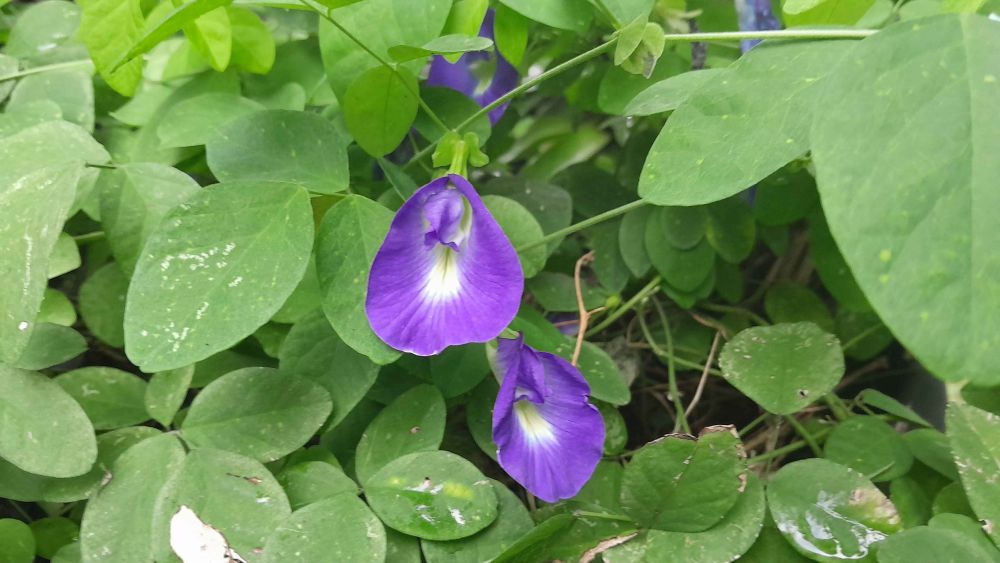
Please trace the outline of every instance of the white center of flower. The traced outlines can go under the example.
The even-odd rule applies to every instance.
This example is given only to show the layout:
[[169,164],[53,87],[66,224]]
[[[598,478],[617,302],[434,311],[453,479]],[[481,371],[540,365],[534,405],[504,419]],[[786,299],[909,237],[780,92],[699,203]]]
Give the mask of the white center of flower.
[[514,411],[519,425],[530,442],[537,443],[547,443],[553,441],[555,437],[550,424],[540,414],[535,403],[527,400],[520,400],[514,403]]
[[433,250],[433,264],[427,275],[426,282],[423,290],[424,296],[436,301],[453,297],[459,293],[460,285],[460,273],[457,253],[449,247],[442,245],[436,245]]

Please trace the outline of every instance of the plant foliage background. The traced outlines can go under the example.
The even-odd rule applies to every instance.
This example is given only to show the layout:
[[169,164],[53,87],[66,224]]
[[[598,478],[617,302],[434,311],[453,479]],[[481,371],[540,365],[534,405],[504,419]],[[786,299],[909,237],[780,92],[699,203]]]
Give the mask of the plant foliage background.
[[[187,505],[247,561],[453,561],[895,562],[1000,561],[1000,230],[1000,5],[994,0],[495,0],[95,0],[0,1],[0,525],[0,562],[174,561],[169,520]],[[604,458],[578,496],[549,505],[526,493],[496,465],[489,417],[498,388],[483,344],[458,345],[430,358],[399,353],[375,337],[363,312],[368,268],[398,206],[457,159],[514,245],[527,279],[522,307],[511,327],[535,348],[571,358],[583,310],[587,321],[578,365],[605,420]],[[462,93],[425,84],[429,56],[496,51],[517,68],[520,82],[500,120]],[[487,7],[494,10],[493,41],[477,35]]]

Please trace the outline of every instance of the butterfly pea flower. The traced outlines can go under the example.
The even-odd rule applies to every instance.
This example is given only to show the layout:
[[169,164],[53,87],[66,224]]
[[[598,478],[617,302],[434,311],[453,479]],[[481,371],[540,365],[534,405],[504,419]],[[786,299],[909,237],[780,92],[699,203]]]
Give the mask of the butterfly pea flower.
[[[462,93],[484,107],[492,103],[518,85],[519,77],[516,68],[500,54],[495,48],[493,55],[483,52],[472,52],[464,54],[455,63],[451,63],[438,54],[433,57],[426,83],[430,86],[450,88]],[[479,36],[494,40],[494,12],[491,8],[486,14],[480,29]],[[495,60],[495,71],[488,82],[482,81],[476,75],[474,70],[477,65],[487,63],[491,60]],[[496,123],[506,111],[507,102],[490,111],[488,115],[491,125]]]
[[448,346],[492,340],[500,334],[516,315],[523,291],[524,278],[516,251],[471,184],[463,176],[448,174],[418,189],[399,209],[375,258],[369,274],[366,313],[373,331],[385,342],[396,349],[422,356],[436,355]]
[[537,497],[547,502],[574,497],[588,480],[601,458],[605,432],[602,415],[588,400],[589,386],[578,369],[564,359],[549,353],[537,351],[524,344],[522,335],[515,339],[499,339],[496,357],[497,367],[503,378],[493,411],[493,437],[497,447],[497,458],[502,468],[516,481]]

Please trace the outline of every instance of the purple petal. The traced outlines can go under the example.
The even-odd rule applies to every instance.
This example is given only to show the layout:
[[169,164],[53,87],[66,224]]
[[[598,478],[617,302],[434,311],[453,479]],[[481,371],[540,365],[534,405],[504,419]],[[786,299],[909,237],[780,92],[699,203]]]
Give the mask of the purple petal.
[[435,355],[448,346],[491,340],[501,333],[516,315],[523,290],[523,274],[514,248],[466,179],[456,174],[434,180],[416,191],[398,211],[369,272],[366,312],[373,331],[393,348],[423,356]]
[[[460,92],[476,101],[481,107],[485,107],[519,85],[519,76],[516,68],[495,49],[492,55],[496,60],[496,68],[493,76],[482,92],[477,94],[480,85],[478,79],[471,70],[471,64],[488,57],[483,52],[467,53],[461,56],[456,63],[450,63],[438,54],[433,57],[426,82],[428,86],[445,87]],[[494,40],[494,11],[491,9],[486,12],[479,35]],[[509,103],[505,103],[490,111],[488,115],[492,126],[502,117]]]
[[533,494],[548,503],[575,496],[588,480],[601,458],[604,435],[603,420],[598,410],[588,402],[589,387],[579,371],[567,361],[555,355],[537,351],[523,344],[523,339],[499,339],[498,360],[505,373],[493,411],[493,436],[497,446],[497,457],[500,464],[509,475]]

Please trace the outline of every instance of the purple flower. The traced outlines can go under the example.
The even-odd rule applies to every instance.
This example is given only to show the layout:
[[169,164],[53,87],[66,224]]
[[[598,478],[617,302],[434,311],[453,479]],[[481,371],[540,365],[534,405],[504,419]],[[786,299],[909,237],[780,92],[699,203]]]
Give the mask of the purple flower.
[[523,336],[516,339],[499,339],[497,362],[503,377],[493,412],[493,434],[499,463],[510,476],[533,494],[548,503],[575,496],[591,476],[601,457],[605,431],[601,414],[588,400],[589,387],[578,369],[565,360],[552,354],[537,351],[524,344]]
[[[763,31],[780,29],[780,23],[775,16],[772,9],[771,0],[736,0],[735,4],[738,15],[738,22],[740,31]],[[750,40],[745,39],[741,42],[741,52],[745,53],[762,41],[758,39]]]
[[434,355],[451,345],[488,341],[498,336],[516,315],[523,290],[524,280],[518,257],[509,240],[491,215],[470,183],[461,176],[452,174],[432,181],[415,192],[399,209],[375,258],[369,274],[366,313],[373,331],[391,347],[422,356]]
[[[450,63],[438,54],[433,57],[426,85],[449,88],[461,92],[475,101],[482,107],[487,106],[517,86],[520,79],[516,69],[494,48],[495,71],[490,81],[483,86],[473,72],[473,66],[477,63],[489,61],[491,55],[484,52],[465,53],[455,64]],[[494,40],[493,26],[494,12],[491,8],[485,15],[479,35]],[[491,124],[495,124],[502,116],[509,103],[505,103],[490,111],[488,115]]]

